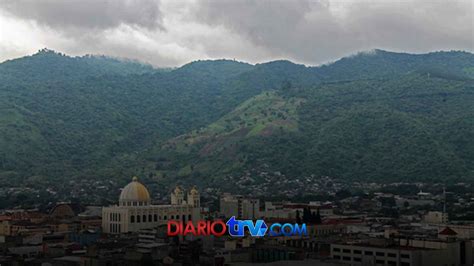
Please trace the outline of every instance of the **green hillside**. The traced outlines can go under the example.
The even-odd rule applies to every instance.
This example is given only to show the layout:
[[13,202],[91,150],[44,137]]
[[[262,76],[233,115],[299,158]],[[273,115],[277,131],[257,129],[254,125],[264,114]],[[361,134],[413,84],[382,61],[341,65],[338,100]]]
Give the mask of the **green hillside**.
[[462,52],[442,52],[419,55],[395,53],[378,50],[349,57],[321,67],[308,67],[283,60],[254,65],[230,60],[196,61],[176,69],[156,69],[136,62],[92,56],[70,57],[48,50],[44,50],[34,55],[0,63],[0,184],[33,180],[37,182],[81,179],[126,180],[134,174],[166,183],[193,181],[220,183],[224,175],[238,176],[247,170],[281,172],[291,178],[303,175],[326,175],[355,180],[437,180],[442,181],[473,180],[473,132],[474,54]]
[[[170,140],[148,153],[176,163],[179,167],[177,172],[178,176],[206,174],[216,174],[218,166],[224,169],[218,174],[228,174],[235,170],[241,170],[245,159],[250,155],[239,144],[243,141],[269,137],[273,135],[279,135],[286,132],[298,132],[297,108],[305,100],[294,98],[288,101],[274,91],[268,91],[249,99],[232,111],[208,126]],[[164,174],[177,174],[159,166],[154,174],[160,176]]]
[[159,172],[181,176],[191,175],[216,178],[248,169],[260,168],[262,172],[268,168],[292,176],[316,174],[334,176],[356,180],[389,180],[393,181],[428,180],[435,181],[472,179],[474,170],[472,152],[473,117],[474,87],[472,81],[449,80],[417,74],[410,74],[394,80],[359,81],[321,85],[313,88],[292,88],[275,92],[265,92],[249,100],[216,122],[203,129],[169,140],[159,151],[162,161],[175,161],[181,163],[170,167],[158,167]]

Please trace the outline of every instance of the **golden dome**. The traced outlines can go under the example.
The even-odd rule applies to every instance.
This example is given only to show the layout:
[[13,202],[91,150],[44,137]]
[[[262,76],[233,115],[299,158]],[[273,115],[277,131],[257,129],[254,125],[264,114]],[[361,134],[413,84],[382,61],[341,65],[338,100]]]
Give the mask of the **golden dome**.
[[132,182],[131,182],[123,188],[120,195],[119,202],[150,202],[150,197],[149,193],[147,189],[144,185],[139,182],[137,177],[133,177]]

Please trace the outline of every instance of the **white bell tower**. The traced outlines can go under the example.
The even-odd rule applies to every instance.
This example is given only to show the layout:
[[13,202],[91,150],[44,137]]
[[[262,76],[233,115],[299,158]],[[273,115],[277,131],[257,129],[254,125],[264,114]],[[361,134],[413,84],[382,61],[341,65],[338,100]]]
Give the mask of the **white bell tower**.
[[187,200],[188,204],[194,206],[192,207],[199,208],[200,206],[200,195],[198,190],[195,186],[188,192],[187,196]]
[[171,194],[171,204],[174,205],[182,205],[186,203],[184,200],[184,192],[180,186],[176,186],[176,187],[172,193]]

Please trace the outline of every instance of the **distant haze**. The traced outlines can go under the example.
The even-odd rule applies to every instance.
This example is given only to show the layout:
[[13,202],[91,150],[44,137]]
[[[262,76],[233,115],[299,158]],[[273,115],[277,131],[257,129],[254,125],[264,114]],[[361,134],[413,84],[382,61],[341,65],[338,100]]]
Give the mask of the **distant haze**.
[[253,63],[283,58],[306,64],[315,65],[331,61],[345,55],[375,48],[418,53],[439,50],[457,50],[474,51],[474,5],[472,0],[428,0],[306,1],[290,1],[240,0],[226,1],[120,0],[80,0],[63,1],[41,0],[0,0],[0,61],[30,54],[45,47],[73,55],[98,54],[135,59],[158,66],[177,66],[198,59],[234,58]]

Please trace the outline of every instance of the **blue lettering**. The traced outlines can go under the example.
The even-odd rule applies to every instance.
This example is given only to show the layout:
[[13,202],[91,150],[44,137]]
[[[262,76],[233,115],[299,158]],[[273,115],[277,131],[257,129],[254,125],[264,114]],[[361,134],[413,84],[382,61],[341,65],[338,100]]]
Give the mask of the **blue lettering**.
[[257,220],[255,223],[255,225],[252,230],[250,227],[250,224],[253,225],[253,222],[249,220],[247,220],[249,226],[248,227],[251,235],[254,236],[260,237],[264,236],[268,228],[264,221],[262,220]]
[[269,235],[272,236],[279,236],[281,235],[281,231],[279,228],[278,231],[275,231],[275,229],[276,227],[281,228],[281,224],[279,223],[275,223],[273,224],[272,224],[269,231]]
[[[281,227],[281,231],[284,236],[289,236],[293,235],[293,225],[288,223],[286,223]],[[288,229],[290,230],[287,230]]]
[[243,225],[241,221],[235,219],[235,216],[232,216],[226,223],[228,227],[229,233],[232,236],[239,237],[243,237],[244,235],[244,230]]
[[294,235],[300,235],[300,236],[304,234],[305,235],[307,235],[307,231],[306,224],[302,224],[300,229],[300,225],[299,224],[295,224],[294,227]]

